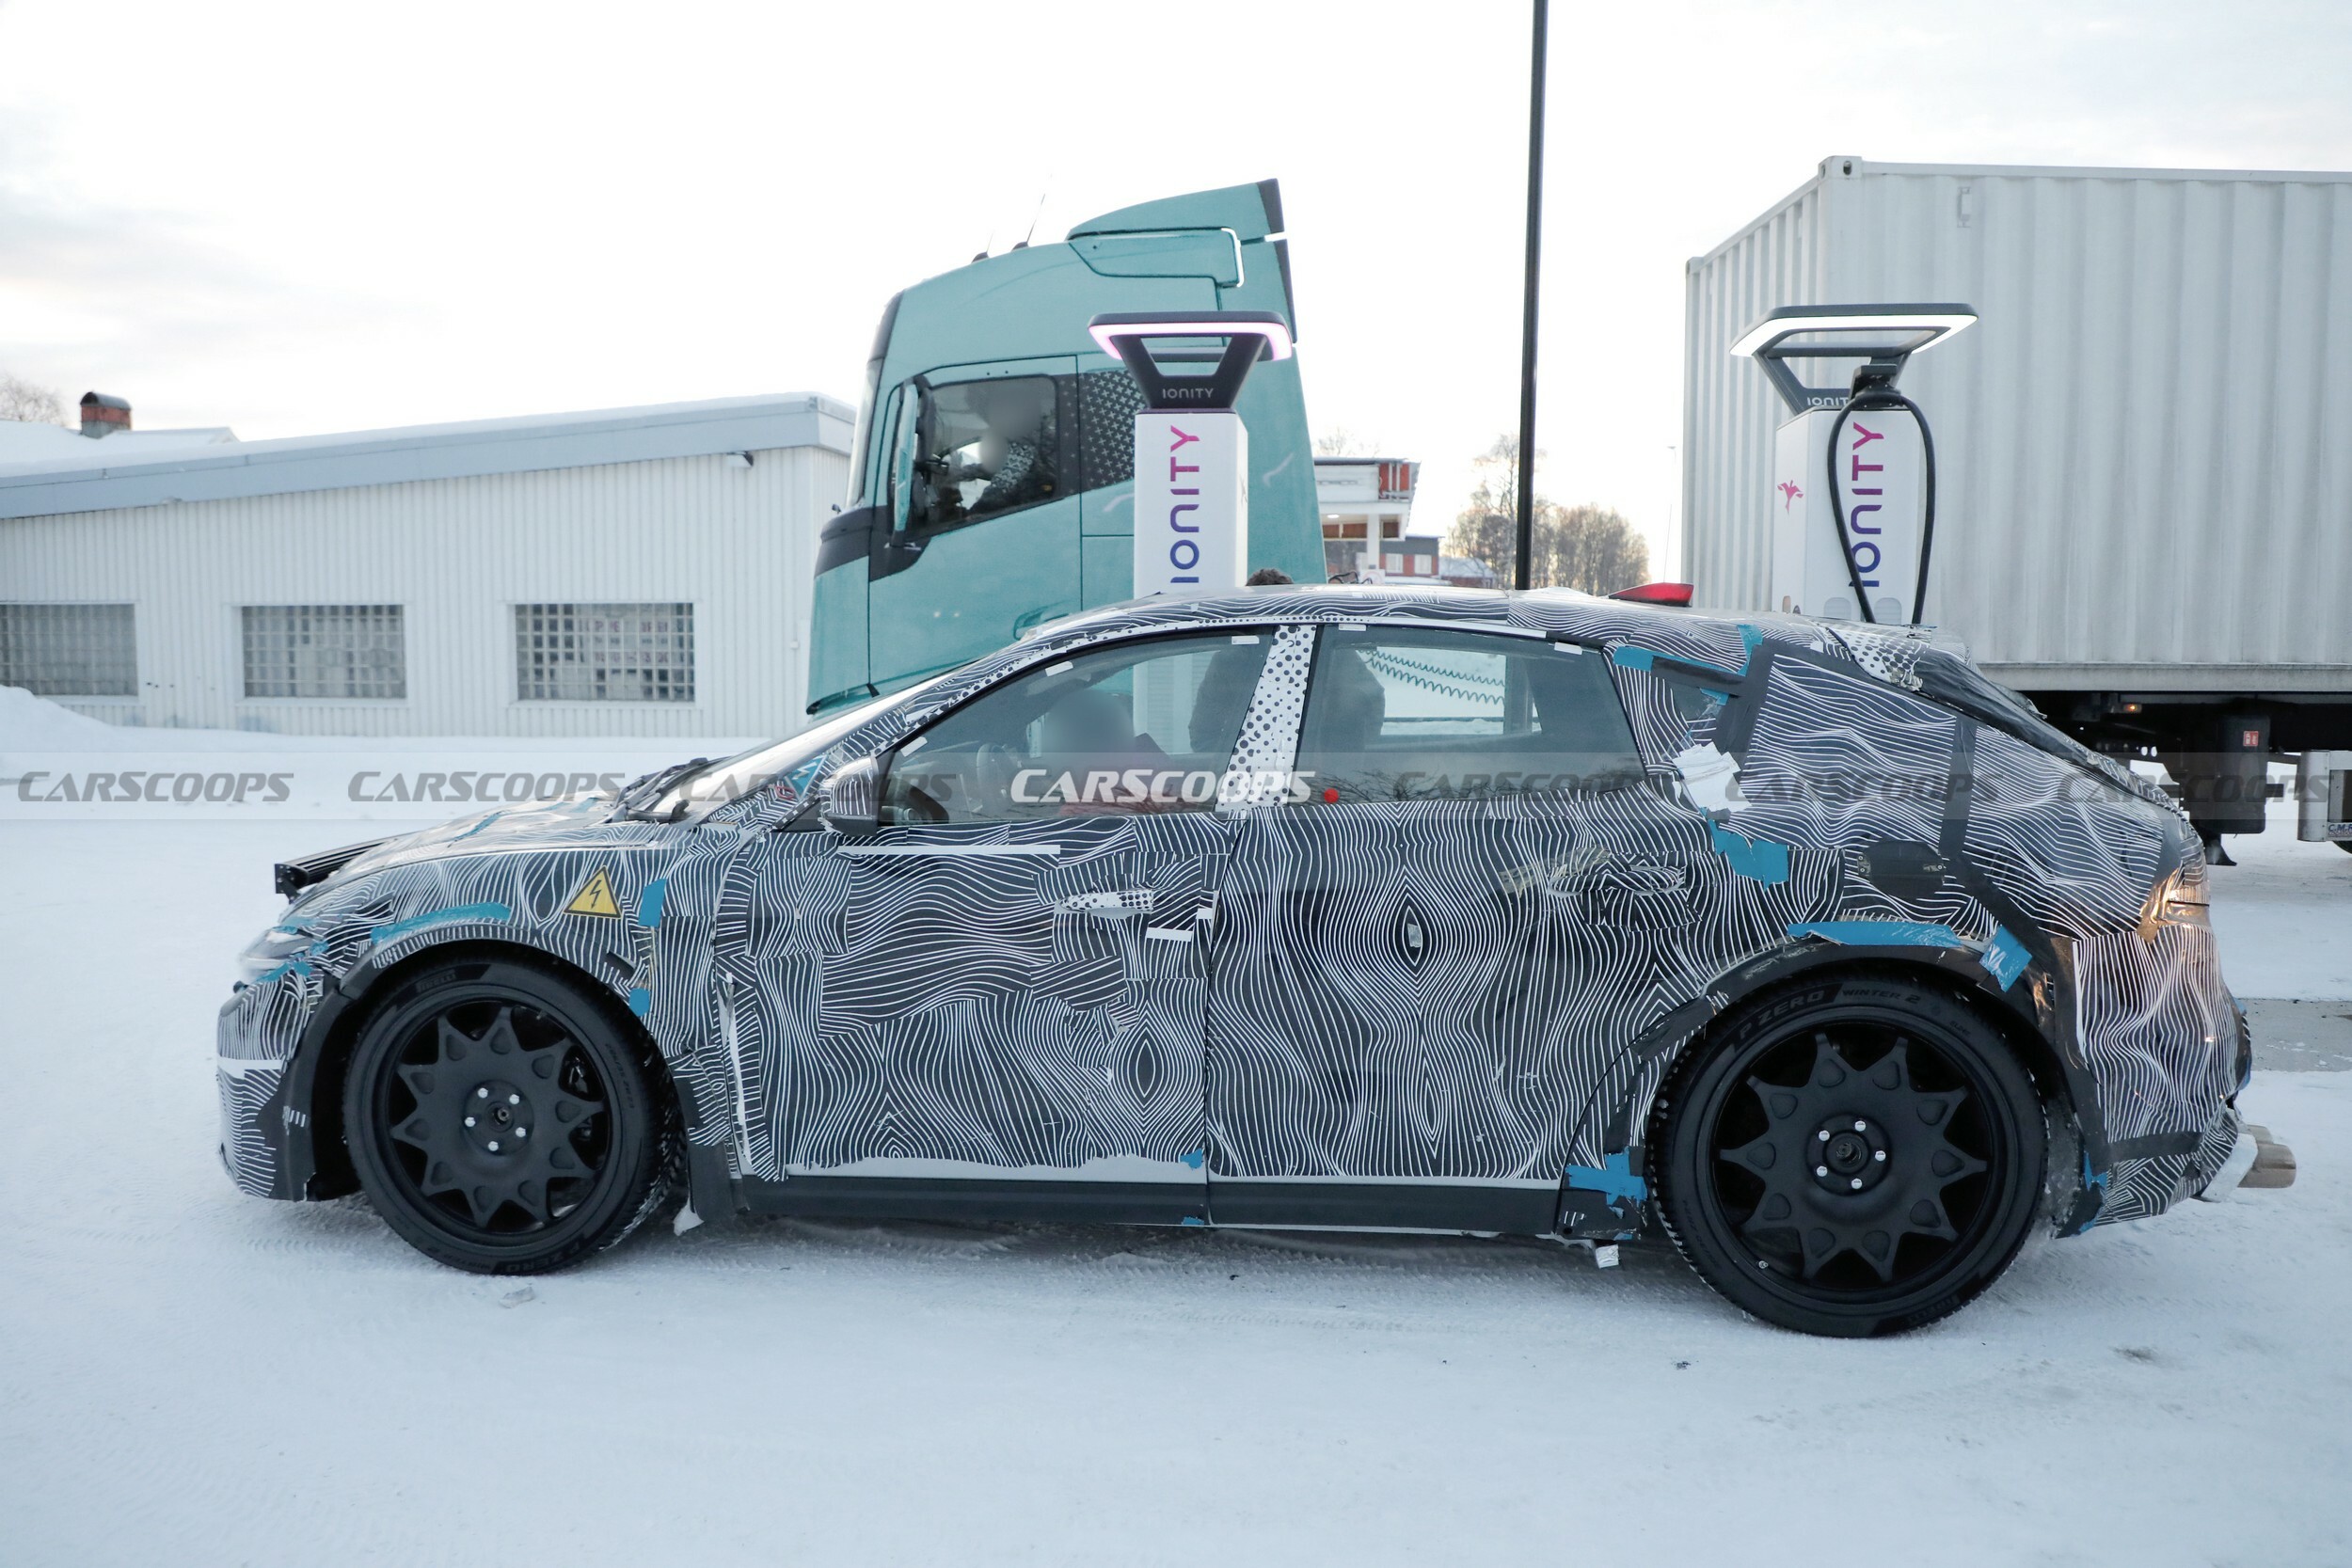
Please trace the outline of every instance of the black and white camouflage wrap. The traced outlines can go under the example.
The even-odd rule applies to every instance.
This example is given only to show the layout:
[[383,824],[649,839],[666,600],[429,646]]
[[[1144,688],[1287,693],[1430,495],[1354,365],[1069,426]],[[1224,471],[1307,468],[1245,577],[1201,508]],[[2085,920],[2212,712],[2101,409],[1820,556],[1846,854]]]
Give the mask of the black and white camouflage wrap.
[[[1191,1215],[1213,1219],[1217,1180],[1481,1184],[1558,1193],[1571,1232],[1614,1235],[1645,1218],[1641,1143],[1647,1107],[1670,1064],[1706,1021],[1780,967],[1847,956],[1930,964],[2005,1003],[2044,1038],[2075,1108],[2084,1155],[2074,1227],[2156,1213],[2217,1170],[2236,1135],[2239,1029],[2207,929],[2149,921],[2152,892],[2169,877],[2201,885],[2202,863],[2184,817],[2138,779],[2004,708],[2005,696],[1926,637],[1764,616],[1744,622],[1573,595],[1317,588],[1128,605],[1062,623],[874,711],[785,778],[672,824],[629,819],[609,801],[475,816],[374,847],[297,899],[283,922],[309,943],[237,990],[218,1027],[224,1157],[244,1191],[291,1197],[313,1191],[304,1130],[321,1114],[292,1064],[326,1045],[330,996],[355,978],[453,942],[514,944],[561,960],[641,1021],[680,1092],[689,1140],[739,1178],[971,1177],[1161,1183]],[[841,763],[881,753],[1000,677],[1104,641],[1199,628],[1275,633],[1216,810],[900,830],[845,840],[804,810]],[[1648,774],[1648,787],[1480,800],[1292,805],[1263,781],[1292,768],[1318,626],[1392,620],[1563,639],[1607,661]],[[893,852],[910,832],[957,845],[955,856]],[[617,913],[569,912],[600,875]]]

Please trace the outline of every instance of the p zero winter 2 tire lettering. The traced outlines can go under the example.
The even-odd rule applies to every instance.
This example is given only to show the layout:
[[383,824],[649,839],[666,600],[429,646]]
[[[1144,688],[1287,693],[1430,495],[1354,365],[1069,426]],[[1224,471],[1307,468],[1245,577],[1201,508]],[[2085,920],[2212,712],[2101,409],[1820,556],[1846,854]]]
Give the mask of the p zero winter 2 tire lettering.
[[1899,1332],[1935,1321],[1966,1304],[2008,1267],[2036,1222],[2046,1155],[2045,1114],[2032,1080],[1996,1030],[1952,996],[1899,976],[1846,976],[1809,981],[1762,996],[1712,1029],[1675,1075],[1658,1115],[1663,1125],[1657,1172],[1665,1221],[1681,1252],[1713,1289],[1756,1316],[1801,1332],[1853,1338]]
[[472,1272],[513,1275],[560,1269],[620,1240],[656,1206],[667,1119],[634,1041],[598,1002],[553,975],[526,964],[476,958],[427,967],[406,977],[366,1018],[353,1050],[344,1090],[344,1132],[358,1178],[378,1212],[400,1236],[437,1260]]

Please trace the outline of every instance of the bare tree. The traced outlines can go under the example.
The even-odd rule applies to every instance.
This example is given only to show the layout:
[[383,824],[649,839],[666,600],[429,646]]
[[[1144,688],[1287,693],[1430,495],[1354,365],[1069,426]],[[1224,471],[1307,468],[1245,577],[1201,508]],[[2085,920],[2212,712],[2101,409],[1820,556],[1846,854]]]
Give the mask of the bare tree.
[[[1530,581],[1535,587],[1562,586],[1601,595],[1644,581],[1649,573],[1646,544],[1615,509],[1589,503],[1567,507],[1538,496],[1534,501]],[[1445,543],[1448,552],[1478,560],[1506,582],[1515,575],[1518,442],[1506,435],[1473,462],[1478,478],[1468,505],[1458,516]]]
[[1468,503],[1448,533],[1444,548],[1450,553],[1476,560],[1496,573],[1499,579],[1507,583],[1513,578],[1517,487],[1517,439],[1507,435],[1499,437],[1490,449],[1473,460],[1476,482]]
[[1372,457],[1379,455],[1385,444],[1377,435],[1367,437],[1351,427],[1340,426],[1328,430],[1314,440],[1314,455],[1324,457]]
[[66,425],[64,404],[59,394],[30,383],[5,372],[0,372],[0,420]]
[[1647,545],[1615,509],[1586,503],[1565,508],[1540,500],[1533,579],[1538,586],[1561,586],[1602,595],[1648,579]]

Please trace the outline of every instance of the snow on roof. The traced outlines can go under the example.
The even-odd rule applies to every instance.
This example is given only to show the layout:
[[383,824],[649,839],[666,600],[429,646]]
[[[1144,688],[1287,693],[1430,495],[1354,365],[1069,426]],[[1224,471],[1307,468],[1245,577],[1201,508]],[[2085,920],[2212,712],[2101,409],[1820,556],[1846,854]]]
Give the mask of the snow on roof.
[[255,441],[227,441],[166,448],[131,445],[140,433],[123,433],[94,440],[59,429],[72,446],[59,455],[25,462],[0,447],[0,519],[659,459],[815,445],[847,454],[854,411],[823,394],[801,392]]
[[103,456],[111,464],[130,453],[233,442],[236,436],[228,426],[115,432],[94,440],[69,427],[39,422],[0,420],[0,472],[24,465],[87,467],[99,457],[98,441],[107,443]]

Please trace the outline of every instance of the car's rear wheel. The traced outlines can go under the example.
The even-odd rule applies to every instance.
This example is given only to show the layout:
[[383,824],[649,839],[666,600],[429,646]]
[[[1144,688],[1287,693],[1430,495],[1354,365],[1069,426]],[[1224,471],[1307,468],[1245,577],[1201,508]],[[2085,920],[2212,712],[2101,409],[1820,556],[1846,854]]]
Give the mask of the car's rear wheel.
[[619,1241],[652,1210],[658,1199],[665,1122],[637,1045],[601,1004],[556,976],[521,963],[474,958],[428,967],[407,976],[367,1018],[354,1047],[344,1087],[344,1127],[355,1167],[373,1204],[395,1231],[428,1256],[459,1268],[488,1274],[537,1273],[561,1268]]
[[2026,1239],[2040,1209],[2046,1148],[2044,1111],[2033,1083],[1997,1031],[1953,997],[1898,977],[1814,979],[1759,999],[1712,1030],[1676,1075],[1659,1112],[1664,1125],[1657,1172],[1665,1219],[1677,1245],[1706,1281],[1738,1306],[1773,1323],[1806,1333],[1852,1338],[1900,1332],[1955,1312],[2000,1275]]

